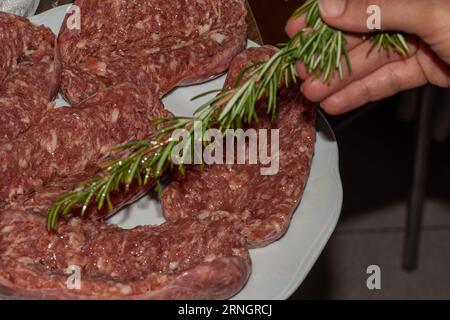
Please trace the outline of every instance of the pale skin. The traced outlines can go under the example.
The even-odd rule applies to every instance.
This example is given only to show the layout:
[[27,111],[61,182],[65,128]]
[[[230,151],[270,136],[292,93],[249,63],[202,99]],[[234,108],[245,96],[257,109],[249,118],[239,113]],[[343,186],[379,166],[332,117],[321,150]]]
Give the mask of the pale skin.
[[[297,62],[297,74],[303,80],[302,91],[309,100],[320,103],[323,109],[328,113],[334,115],[341,114],[355,109],[367,103],[383,99],[404,90],[411,89],[429,83],[445,88],[450,88],[450,0],[320,0],[320,11],[322,19],[331,26],[346,31],[348,41],[347,46],[353,70],[352,73],[345,71],[343,81],[335,77],[329,84],[313,75],[307,73],[304,66],[301,62]],[[368,33],[367,22],[368,16],[367,11],[368,5],[378,5],[381,9],[381,30],[395,30],[410,35],[407,41],[410,49],[407,58],[396,54],[387,55],[384,51],[373,51],[368,58],[367,53],[372,44],[362,36]],[[290,37],[306,27],[304,17],[287,22],[286,31]]]

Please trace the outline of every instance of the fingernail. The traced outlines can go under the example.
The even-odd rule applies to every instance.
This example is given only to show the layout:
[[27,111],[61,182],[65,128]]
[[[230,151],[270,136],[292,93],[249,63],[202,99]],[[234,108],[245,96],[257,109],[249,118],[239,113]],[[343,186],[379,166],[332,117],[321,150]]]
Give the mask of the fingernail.
[[319,3],[319,8],[321,12],[324,16],[333,17],[337,17],[343,14],[346,6],[346,0],[320,0]]

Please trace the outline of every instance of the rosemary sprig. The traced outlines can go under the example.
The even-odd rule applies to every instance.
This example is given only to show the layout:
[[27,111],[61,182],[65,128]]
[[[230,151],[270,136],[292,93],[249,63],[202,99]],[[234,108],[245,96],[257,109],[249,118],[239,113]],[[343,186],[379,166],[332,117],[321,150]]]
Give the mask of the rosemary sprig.
[[370,39],[372,43],[372,46],[368,53],[368,56],[377,46],[381,50],[385,50],[389,55],[392,50],[398,53],[403,56],[406,56],[408,53],[408,46],[403,35],[399,33],[391,32],[377,32],[372,35]]
[[305,15],[305,20],[308,27],[302,31],[307,39],[303,45],[301,57],[305,65],[308,72],[316,71],[317,76],[323,76],[324,81],[329,81],[336,72],[341,80],[343,77],[343,65],[341,59],[343,55],[348,69],[351,73],[351,67],[346,46],[346,40],[343,32],[326,25],[320,17],[318,0],[308,0],[298,9],[294,13],[292,18],[296,18]]
[[[343,74],[341,57],[344,57],[349,72],[351,72],[351,64],[349,60],[345,37],[342,31],[333,28],[325,24],[320,16],[318,0],[307,0],[301,7],[294,12],[292,18],[297,18],[305,14],[305,20],[308,27],[302,31],[307,35],[307,39],[303,45],[304,54],[301,54],[301,59],[304,63],[308,72],[317,71],[317,76],[322,76],[325,81],[329,81],[336,72],[342,80]],[[368,55],[377,47],[386,50],[389,54],[391,50],[397,52],[402,55],[406,56],[408,51],[408,47],[402,34],[393,32],[376,32],[370,36],[370,40],[373,44]]]
[[[266,62],[256,64],[242,71],[231,89],[206,92],[195,99],[215,93],[219,93],[199,107],[192,117],[176,117],[157,120],[155,124],[163,127],[147,140],[131,142],[114,148],[115,151],[127,150],[127,157],[101,166],[98,177],[82,183],[77,189],[63,196],[53,204],[48,215],[48,230],[55,229],[59,217],[67,215],[76,207],[81,207],[80,215],[84,215],[93,201],[101,210],[106,204],[111,211],[113,206],[110,196],[112,192],[127,192],[132,183],[147,185],[154,181],[159,189],[158,180],[168,168],[173,167],[171,155],[178,141],[173,140],[172,135],[176,129],[186,129],[190,139],[194,138],[194,122],[201,121],[203,134],[215,125],[222,133],[231,128],[238,128],[245,124],[259,120],[254,107],[256,102],[262,98],[267,99],[267,113],[275,117],[277,109],[277,91],[282,82],[286,87],[297,81],[295,66],[296,61],[300,60],[304,61],[309,71],[315,71],[327,81],[336,75],[343,78],[343,60],[351,72],[351,67],[346,46],[346,40],[343,33],[324,24],[320,17],[317,0],[308,0],[293,15],[297,16],[305,14],[308,27],[297,34]],[[384,50],[393,50],[406,55],[408,48],[401,34],[379,33],[371,37],[374,44],[373,48],[378,47]],[[183,174],[185,165],[181,163],[177,167]],[[182,151],[187,151],[190,147],[186,145]],[[191,160],[196,155],[191,154]]]
[[[58,218],[69,214],[74,207],[81,206],[80,214],[84,215],[93,200],[100,211],[106,203],[112,211],[112,203],[110,197],[111,192],[120,191],[126,192],[132,183],[136,182],[140,185],[146,185],[162,176],[166,169],[173,166],[171,156],[173,149],[179,142],[172,139],[172,133],[178,129],[186,129],[190,138],[194,136],[194,123],[197,121],[201,122],[203,130],[202,135],[214,125],[218,125],[220,131],[224,133],[227,129],[241,127],[242,124],[258,120],[255,108],[256,101],[266,96],[268,100],[268,113],[275,115],[276,109],[277,89],[282,79],[287,84],[297,81],[294,65],[295,59],[292,54],[297,51],[297,47],[293,41],[273,56],[269,61],[255,65],[248,69],[245,76],[249,80],[243,83],[244,73],[243,71],[233,87],[220,93],[198,108],[193,117],[176,117],[161,119],[155,122],[155,125],[164,125],[149,140],[131,142],[114,148],[114,150],[126,150],[130,152],[125,159],[114,161],[101,167],[101,175],[80,185],[78,189],[65,195],[53,204],[48,215],[48,226],[50,230],[56,228]],[[205,93],[192,99],[194,100],[217,91]],[[179,164],[178,169],[183,173],[185,164]],[[186,144],[184,152],[190,146]],[[195,155],[191,153],[191,161]]]

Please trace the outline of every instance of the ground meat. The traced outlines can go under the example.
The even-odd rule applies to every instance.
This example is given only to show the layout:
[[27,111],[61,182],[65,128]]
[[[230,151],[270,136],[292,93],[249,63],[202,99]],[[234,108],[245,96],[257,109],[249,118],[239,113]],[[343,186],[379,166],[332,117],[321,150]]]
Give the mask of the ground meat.
[[[51,73],[46,83],[37,80],[34,92],[41,93],[48,89],[41,99],[47,102],[54,96],[61,62],[63,68],[62,92],[74,106],[57,109],[48,104],[32,122],[30,113],[15,117],[30,125],[0,144],[0,171],[2,178],[0,189],[0,296],[17,298],[134,299],[225,299],[237,293],[245,284],[250,274],[251,266],[246,239],[227,221],[202,220],[189,218],[155,227],[146,226],[128,230],[93,219],[92,215],[107,215],[91,207],[89,217],[61,220],[55,233],[47,231],[45,217],[51,204],[62,195],[74,189],[79,182],[98,175],[98,164],[122,156],[110,151],[112,146],[149,137],[155,130],[152,120],[170,116],[157,99],[176,86],[201,82],[224,72],[234,56],[245,47],[246,33],[244,0],[180,0],[170,1],[78,0],[74,3],[81,8],[81,30],[69,30],[65,21],[58,39],[57,62],[43,57],[39,60],[53,65],[52,73],[45,69],[46,63],[32,66],[43,78]],[[39,74],[28,70],[32,65],[22,61],[14,65],[14,56],[19,49],[26,53],[39,49],[21,47],[19,28],[13,28],[10,46],[0,52],[0,80],[6,93],[14,97],[24,97],[30,87],[20,85]],[[114,210],[143,196],[150,186],[132,185],[130,192],[117,192],[112,195]],[[67,288],[67,268],[74,265],[81,268],[81,289]],[[22,108],[37,108],[39,100],[33,96],[32,100],[24,102]],[[0,28],[0,43],[9,43],[5,31]],[[11,105],[12,101],[6,100],[5,105]],[[41,39],[35,44],[46,42]]]
[[[104,223],[75,219],[61,223],[57,232],[51,234],[46,230],[44,218],[29,213],[16,211],[0,212],[0,291],[4,297],[8,295],[32,298],[115,299],[224,299],[234,294],[244,286],[250,273],[250,262],[246,242],[229,224],[223,221],[209,222],[187,219],[174,224],[166,224],[156,227],[146,226],[128,230]],[[81,268],[81,290],[69,289],[66,284],[68,277],[65,273],[66,269],[73,264]]]
[[[22,195],[0,207],[0,210],[7,210],[24,211],[43,216],[47,216],[53,204],[63,196],[77,189],[81,182],[87,181],[95,177],[99,176],[104,173],[98,168],[95,167],[87,169],[84,173],[63,177],[57,177],[38,188],[30,194]],[[146,185],[141,185],[134,183],[125,191],[125,187],[118,191],[111,191],[110,196],[112,207],[111,209],[106,205],[99,209],[96,202],[91,202],[84,214],[92,219],[105,219],[113,215],[119,211],[124,207],[138,200],[150,191],[154,186],[154,180],[150,180]],[[81,205],[77,205],[70,212],[71,216],[79,216],[83,209]]]
[[81,18],[81,30],[70,28],[74,12],[69,13],[59,35],[58,44],[63,68],[61,89],[67,99],[73,103],[77,103],[100,90],[123,81],[128,81],[140,85],[150,86],[162,96],[176,86],[201,82],[221,73],[227,69],[232,58],[245,47],[246,37],[246,9],[244,0],[176,0],[172,1],[160,0],[145,1],[111,0],[100,1],[94,0],[78,0],[74,2],[80,8]]
[[27,19],[9,14],[0,12],[0,144],[10,141],[27,130],[41,118],[45,112],[54,107],[50,102],[57,93],[60,77],[60,66],[55,60],[55,37],[49,29],[32,25]]
[[[162,195],[163,210],[168,221],[175,222],[188,217],[210,220],[219,220],[224,219],[232,222],[235,226],[248,240],[251,247],[262,247],[280,238],[288,228],[293,212],[299,203],[308,178],[315,145],[315,108],[302,97],[298,85],[291,88],[280,90],[278,105],[279,109],[277,117],[272,123],[265,113],[265,103],[259,105],[260,122],[251,127],[258,129],[279,129],[280,146],[279,163],[279,172],[275,175],[261,175],[261,165],[212,165],[205,168],[191,167],[185,174],[169,185]],[[236,77],[244,67],[265,59],[275,52],[272,47],[259,49],[251,49],[237,57],[231,67],[227,86],[235,82]]]
[[[232,62],[228,71],[227,77],[225,81],[224,88],[228,89],[234,86],[237,79],[239,79],[242,75],[242,71],[251,66],[255,65],[260,64],[268,60],[275,54],[280,50],[274,46],[266,45],[261,47],[255,48],[249,48],[233,58]],[[245,79],[248,72],[244,74],[243,79]]]
[[76,175],[84,175],[94,172],[92,168],[97,170],[99,164],[111,159],[111,147],[134,140],[141,140],[151,135],[155,130],[152,120],[170,116],[169,112],[165,110],[160,102],[149,89],[138,88],[133,85],[124,83],[110,88],[76,106],[54,109],[48,112],[37,125],[13,141],[0,146],[0,172],[2,176],[2,183],[0,187],[0,202],[8,202],[22,195],[27,195],[59,179],[64,179]]

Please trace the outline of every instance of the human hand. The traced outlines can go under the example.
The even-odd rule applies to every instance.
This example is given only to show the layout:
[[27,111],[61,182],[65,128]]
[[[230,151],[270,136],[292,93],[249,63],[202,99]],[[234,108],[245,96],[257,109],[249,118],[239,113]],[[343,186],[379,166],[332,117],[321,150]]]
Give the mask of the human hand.
[[[302,62],[297,62],[297,74],[304,81],[302,89],[306,97],[311,101],[320,102],[323,109],[330,114],[340,114],[354,109],[372,101],[376,101],[393,95],[398,92],[420,86],[429,82],[442,87],[450,87],[450,0],[320,0],[319,5],[322,19],[330,26],[346,31],[347,47],[352,67],[351,73],[345,68],[343,80],[335,77],[328,83],[308,72]],[[363,35],[368,33],[367,23],[368,16],[367,9],[371,5],[378,5],[381,10],[381,30],[394,30],[413,35],[406,40],[410,48],[407,58],[392,52],[389,56],[386,51],[375,49],[368,57],[367,54],[372,45],[370,41],[364,39]],[[286,31],[291,37],[306,26],[304,16],[287,22]]]

